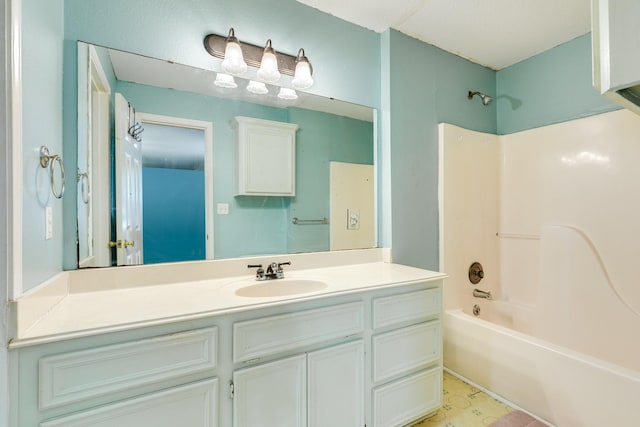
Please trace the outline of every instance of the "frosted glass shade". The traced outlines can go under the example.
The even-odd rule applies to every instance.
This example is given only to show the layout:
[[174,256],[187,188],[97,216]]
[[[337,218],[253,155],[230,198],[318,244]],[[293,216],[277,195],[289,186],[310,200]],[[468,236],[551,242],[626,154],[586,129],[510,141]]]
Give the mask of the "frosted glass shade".
[[267,83],[274,83],[280,79],[281,75],[278,69],[277,59],[275,54],[271,52],[268,52],[265,50],[264,54],[263,54],[260,67],[257,72],[257,75],[259,79]]
[[298,96],[294,89],[287,88],[283,88],[285,87],[281,88],[277,96],[282,99],[287,100],[294,100],[298,98]]
[[249,92],[256,94],[264,94],[268,93],[268,90],[263,82],[253,81],[255,80],[250,80],[249,83],[246,88]]
[[214,82],[214,85],[225,88],[237,88],[237,85],[233,76],[226,74],[221,73],[217,73],[216,78]]
[[302,61],[298,61],[296,65],[295,70],[294,76],[292,80],[292,85],[295,89],[302,90],[309,88],[313,85],[314,81],[311,75],[311,68],[309,62],[304,60]]
[[248,65],[245,63],[241,47],[238,42],[231,41],[227,41],[225,49],[225,57],[222,63],[222,68],[228,73],[236,75],[240,75],[246,72]]

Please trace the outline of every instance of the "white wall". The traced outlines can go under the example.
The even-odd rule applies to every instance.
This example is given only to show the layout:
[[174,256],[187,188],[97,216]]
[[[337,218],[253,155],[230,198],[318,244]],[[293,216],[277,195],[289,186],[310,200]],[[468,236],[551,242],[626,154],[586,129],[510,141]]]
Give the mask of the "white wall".
[[[439,124],[439,130],[441,161],[441,184],[440,195],[442,208],[440,228],[441,244],[440,269],[450,276],[445,281],[445,306],[449,308],[466,307],[469,311],[474,302],[472,292],[475,287],[499,296],[498,239],[499,183],[499,136],[472,131],[448,124]],[[480,262],[483,266],[486,277],[474,286],[468,279],[468,268],[474,262]]]

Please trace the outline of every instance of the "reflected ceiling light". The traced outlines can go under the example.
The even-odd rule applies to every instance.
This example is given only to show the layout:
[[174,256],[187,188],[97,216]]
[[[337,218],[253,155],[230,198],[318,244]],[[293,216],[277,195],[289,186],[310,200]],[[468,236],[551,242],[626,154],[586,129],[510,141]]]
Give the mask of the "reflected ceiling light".
[[233,88],[231,89],[237,88],[237,85],[233,76],[227,74],[221,73],[217,73],[216,78],[214,82],[214,85],[224,88]]
[[294,76],[292,80],[292,84],[295,89],[302,90],[306,89],[312,86],[314,82],[312,75],[312,68],[310,63],[308,59],[305,55],[304,48],[299,48],[298,55],[295,61],[295,71]]
[[268,93],[268,90],[266,86],[263,82],[253,81],[255,80],[250,80],[249,83],[246,88],[249,92],[256,94],[260,94],[260,95]]
[[230,28],[226,41],[224,56],[224,59],[222,63],[222,68],[228,73],[238,75],[245,73],[247,69],[247,65],[244,59],[242,49],[238,40],[235,36],[234,29]]
[[493,98],[491,96],[475,91],[469,91],[468,94],[468,99],[470,100],[472,99],[474,95],[478,95],[481,98],[483,105],[487,106],[488,105],[492,102]]
[[294,100],[298,98],[298,96],[294,89],[289,88],[281,87],[279,92],[277,96],[281,99],[288,100]]
[[272,47],[271,39],[268,39],[266,43],[261,61],[260,67],[257,72],[257,75],[259,79],[267,83],[274,83],[279,80],[281,75],[278,69],[278,62],[275,51]]

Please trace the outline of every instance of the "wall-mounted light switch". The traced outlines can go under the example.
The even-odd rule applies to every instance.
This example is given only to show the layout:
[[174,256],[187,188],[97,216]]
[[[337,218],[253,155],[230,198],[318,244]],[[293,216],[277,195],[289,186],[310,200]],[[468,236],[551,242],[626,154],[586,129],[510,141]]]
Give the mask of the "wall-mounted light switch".
[[360,210],[358,209],[347,209],[347,229],[350,230],[358,230],[360,227]]
[[229,213],[229,204],[227,203],[218,203],[217,206],[217,214],[220,215],[228,215]]
[[53,235],[53,214],[52,207],[48,205],[45,209],[45,240],[49,240],[52,239]]

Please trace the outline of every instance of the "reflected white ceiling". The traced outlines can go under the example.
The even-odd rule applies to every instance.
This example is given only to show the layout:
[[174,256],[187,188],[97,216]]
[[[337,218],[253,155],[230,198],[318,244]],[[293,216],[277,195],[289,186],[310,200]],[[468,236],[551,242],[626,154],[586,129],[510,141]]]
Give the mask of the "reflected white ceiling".
[[485,66],[498,70],[530,57],[589,32],[590,28],[590,0],[354,0],[297,0],[302,3],[363,27],[379,32],[392,28],[423,41]]

